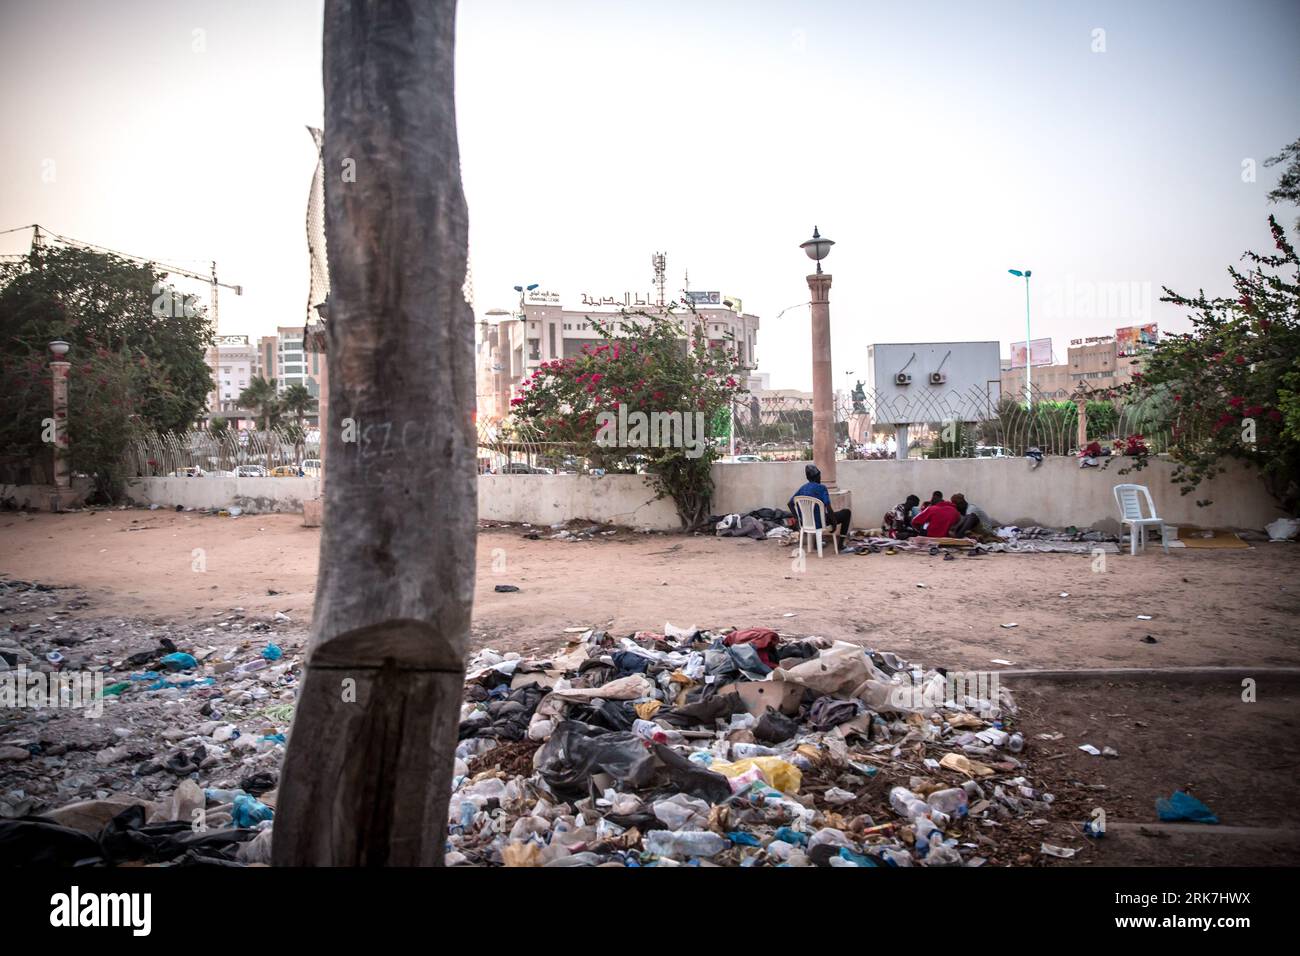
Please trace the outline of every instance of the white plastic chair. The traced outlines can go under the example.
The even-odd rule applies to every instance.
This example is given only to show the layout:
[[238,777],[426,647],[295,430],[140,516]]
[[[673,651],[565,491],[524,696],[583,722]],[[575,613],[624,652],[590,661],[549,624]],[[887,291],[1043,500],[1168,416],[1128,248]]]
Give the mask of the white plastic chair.
[[[1157,515],[1149,489],[1145,486],[1134,484],[1119,484],[1114,487],[1114,494],[1121,513],[1121,544],[1124,524],[1128,524],[1130,528],[1130,553],[1135,556],[1139,549],[1139,538],[1144,551],[1146,544],[1146,527],[1151,526],[1159,526],[1161,530],[1161,540],[1164,552],[1168,554],[1168,535],[1165,529],[1165,522]],[[1143,514],[1142,499],[1145,499],[1147,516]]]
[[[839,553],[838,534],[833,528],[827,527],[828,517],[824,503],[819,499],[809,496],[796,496],[794,500],[799,526],[799,550],[803,551],[805,535],[812,535],[815,539],[819,558],[823,557],[823,546],[822,535],[828,531],[832,538],[833,550]],[[822,527],[817,527],[817,516],[820,510]]]

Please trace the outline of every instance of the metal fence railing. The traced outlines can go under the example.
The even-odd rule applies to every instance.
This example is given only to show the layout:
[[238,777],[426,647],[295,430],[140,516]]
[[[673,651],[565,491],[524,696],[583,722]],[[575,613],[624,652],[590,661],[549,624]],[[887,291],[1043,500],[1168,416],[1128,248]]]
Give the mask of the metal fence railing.
[[[839,456],[849,459],[896,457],[895,423],[908,422],[908,456],[928,458],[1024,456],[1032,447],[1047,455],[1073,455],[1079,453],[1079,403],[1062,395],[1034,390],[1031,403],[1023,396],[1005,397],[980,391],[940,393],[928,390],[909,401],[882,398],[862,392],[839,394],[834,405],[835,437]],[[723,456],[730,452],[767,461],[811,460],[813,453],[813,409],[809,397],[739,395],[730,414],[709,428],[709,439]],[[621,458],[611,453],[597,462],[585,457],[583,448],[550,441],[530,423],[511,419],[478,422],[479,472],[496,474],[585,473],[599,466],[612,471],[640,471],[640,459],[631,448]],[[1168,452],[1178,431],[1172,410],[1156,400],[1134,405],[1103,392],[1086,397],[1086,441],[1119,452],[1137,440],[1151,453]]]
[[216,434],[202,430],[183,433],[147,433],[132,440],[124,459],[124,471],[129,476],[234,476],[241,468],[244,474],[269,474],[277,467],[290,467],[312,474],[315,470],[311,462],[319,460],[319,435],[309,430],[304,438],[298,438],[291,429],[273,429],[268,431],[230,430]]

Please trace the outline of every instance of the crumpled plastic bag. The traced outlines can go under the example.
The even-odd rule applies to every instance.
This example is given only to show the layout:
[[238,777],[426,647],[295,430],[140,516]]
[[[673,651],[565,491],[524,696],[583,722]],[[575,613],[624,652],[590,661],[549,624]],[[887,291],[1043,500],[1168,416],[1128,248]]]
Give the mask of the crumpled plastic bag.
[[1184,821],[1207,824],[1216,824],[1220,822],[1216,814],[1200,800],[1178,789],[1169,798],[1158,798],[1154,803],[1160,820],[1169,822],[1176,821]]
[[557,725],[550,738],[538,751],[534,762],[547,789],[556,797],[565,800],[581,799],[589,794],[591,775],[605,772],[634,790],[652,783],[656,769],[656,760],[643,740],[630,732],[599,733],[598,729],[578,721],[565,720]]
[[654,816],[672,830],[703,830],[708,828],[710,803],[681,793],[667,799],[656,802],[653,806]]
[[772,680],[791,682],[810,689],[821,695],[846,696],[868,679],[878,677],[861,647],[834,647],[818,656],[788,669],[778,669],[772,672]]
[[752,731],[756,741],[766,744],[778,744],[790,739],[798,733],[799,726],[798,721],[769,706]]
[[715,760],[708,769],[729,778],[737,777],[752,769],[757,769],[766,783],[784,793],[790,794],[797,793],[802,781],[802,773],[796,766],[781,758],[773,756],[762,756],[729,763]]
[[634,700],[638,698],[650,696],[655,684],[643,674],[634,674],[607,682],[598,687],[590,688],[580,688],[574,687],[554,690],[551,696],[562,699],[582,701],[596,699],[619,700]]

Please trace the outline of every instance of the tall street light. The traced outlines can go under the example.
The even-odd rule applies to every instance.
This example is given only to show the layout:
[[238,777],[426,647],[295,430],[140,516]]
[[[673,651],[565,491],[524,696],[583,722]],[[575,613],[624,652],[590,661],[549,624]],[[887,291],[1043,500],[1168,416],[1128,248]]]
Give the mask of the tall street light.
[[833,241],[821,237],[815,226],[813,236],[799,246],[817,263],[816,272],[807,276],[811,299],[811,323],[814,406],[813,411],[813,442],[814,462],[821,471],[824,484],[829,488],[837,488],[834,434],[831,346],[828,293],[833,276],[822,272],[821,261],[829,254]]
[[1023,277],[1025,281],[1026,307],[1026,397],[1029,411],[1032,411],[1031,370],[1032,360],[1030,329],[1030,311],[1029,280],[1032,274],[1030,270],[1008,269],[1009,273],[1017,277]]
[[520,294],[519,303],[519,314],[518,318],[522,321],[526,320],[525,307],[525,298],[527,293],[535,290],[539,287],[539,283],[534,283],[526,286],[520,285],[513,286],[514,290]]

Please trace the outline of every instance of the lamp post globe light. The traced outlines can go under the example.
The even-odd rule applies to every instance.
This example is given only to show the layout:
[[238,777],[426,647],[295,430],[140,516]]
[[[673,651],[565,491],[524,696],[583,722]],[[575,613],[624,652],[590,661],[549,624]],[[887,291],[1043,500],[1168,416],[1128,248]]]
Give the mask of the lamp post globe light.
[[1029,411],[1032,411],[1031,373],[1032,361],[1030,329],[1030,311],[1029,280],[1032,274],[1031,270],[1008,269],[1008,272],[1014,276],[1024,278],[1025,282],[1026,308],[1026,347],[1025,351],[1026,365],[1026,386],[1025,391]]
[[[834,242],[821,236],[815,226],[813,236],[799,245],[811,259],[817,263],[816,272],[806,277],[810,291],[814,407],[813,412],[813,442],[814,462],[821,472],[823,482],[830,490],[837,491],[837,481],[834,436],[833,397],[830,325],[829,320],[829,292],[832,276],[823,272],[821,262],[829,253]],[[835,509],[847,507],[847,503],[836,503],[833,498]]]
[[801,243],[800,247],[805,251],[809,258],[817,262],[817,273],[822,273],[821,262],[829,254],[830,248],[834,242],[821,236],[815,225],[812,238]]

